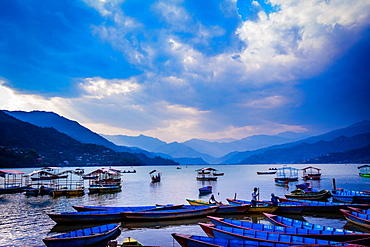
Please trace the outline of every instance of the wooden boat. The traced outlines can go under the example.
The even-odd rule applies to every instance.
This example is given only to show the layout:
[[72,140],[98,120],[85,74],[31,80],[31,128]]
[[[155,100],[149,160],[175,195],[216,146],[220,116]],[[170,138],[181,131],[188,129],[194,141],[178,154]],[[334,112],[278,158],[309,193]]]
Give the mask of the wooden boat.
[[31,184],[23,191],[25,191],[25,195],[30,196],[48,195],[52,195],[53,188],[48,187],[43,185],[43,183],[39,183],[35,184]]
[[89,246],[95,246],[100,243],[106,242],[118,236],[121,232],[119,224],[109,224],[105,225],[73,231],[66,233],[42,239],[46,246],[51,247],[56,247]]
[[271,232],[258,231],[251,229],[243,229],[239,228],[222,226],[218,226],[211,224],[202,223],[198,223],[201,227],[204,232],[210,237],[230,239],[248,240],[252,240],[266,242],[278,243],[296,245],[325,246],[335,245],[336,246],[347,246],[347,244],[331,241],[312,238],[301,237],[284,234],[273,233]]
[[288,247],[293,246],[288,244],[272,243],[264,242],[249,240],[243,240],[231,239],[217,238],[201,236],[181,234],[172,233],[173,238],[183,247],[229,247],[233,246],[238,247]]
[[294,181],[298,181],[298,173],[299,169],[291,167],[281,167],[283,168],[278,168],[276,174],[275,181],[287,181],[291,182]]
[[90,185],[90,187],[88,189],[90,194],[97,193],[109,193],[120,192],[122,189],[122,185],[118,184],[119,185],[100,184],[96,184],[94,185]]
[[277,171],[271,171],[273,170],[269,171],[257,171],[258,176],[259,175],[263,175],[276,174]]
[[304,182],[306,183],[297,184],[295,185],[297,189],[305,189],[309,187],[310,185],[310,183],[308,182]]
[[251,206],[250,204],[229,204],[215,203],[211,203],[199,200],[196,200],[186,199],[190,205],[197,206],[202,206],[209,205],[207,206],[214,205],[218,205],[218,208],[215,213],[218,214],[241,214],[247,212]]
[[61,196],[81,196],[85,194],[85,188],[83,187],[79,187],[75,189],[72,189],[64,188],[53,190],[52,189],[52,194],[54,197]]
[[215,181],[217,180],[217,176],[213,176],[215,175],[212,173],[217,171],[217,169],[211,168],[203,168],[196,170],[197,174],[196,180],[197,179],[199,181]]
[[172,205],[174,204],[168,204],[166,205],[146,206],[132,206],[112,207],[92,206],[71,206],[78,212],[97,211],[112,211],[110,210],[117,211],[151,211],[169,209],[178,209],[183,208],[183,204]]
[[299,189],[293,191],[289,194],[285,195],[286,198],[304,199],[309,200],[321,200],[326,199],[331,197],[331,192],[328,190],[323,190],[316,192],[307,192],[303,190]]
[[[368,211],[359,209],[358,208],[348,207],[348,210],[342,209],[340,209],[346,219],[350,222],[360,226],[363,227],[370,229],[370,214],[368,214]],[[370,240],[367,242],[370,243]]]
[[363,177],[370,177],[370,165],[363,165],[358,167],[359,171],[359,175]]
[[26,186],[23,185],[22,177],[25,173],[17,170],[0,170],[0,178],[3,178],[4,180],[2,184],[0,184],[0,194],[10,194],[23,192],[26,187]]
[[131,237],[126,237],[123,241],[121,245],[121,247],[136,246],[142,246],[144,245],[135,239]]
[[126,217],[123,217],[121,213],[122,211],[115,210],[112,210],[108,211],[98,211],[76,212],[53,213],[46,214],[51,218],[51,219],[57,223],[64,224],[76,224],[76,222],[81,223],[85,223],[108,222],[117,222],[121,221]]
[[218,206],[187,206],[189,207],[184,206],[183,208],[179,209],[168,210],[148,211],[125,211],[121,212],[121,214],[125,220],[167,220],[184,218],[195,217],[203,216],[216,213]]
[[[262,202],[258,202],[256,206],[251,206],[247,211],[247,213],[260,213],[267,212],[271,213],[276,211],[278,208]],[[247,204],[251,205],[251,201],[240,200],[234,199],[225,199],[231,204]]]
[[351,241],[351,243],[362,244],[366,244],[362,239],[366,238],[370,238],[370,234],[362,233],[356,233],[340,232],[317,230],[313,230],[297,228],[272,225],[260,224],[250,222],[228,219],[221,218],[217,217],[209,216],[208,217],[211,221],[213,225],[220,226],[233,227],[242,229],[260,231],[273,233],[280,234],[284,234],[299,237],[311,238],[342,242]]
[[[299,214],[303,212],[305,210],[306,206],[305,204],[297,203],[285,203],[279,202],[278,207],[274,212],[275,213],[295,214]],[[273,206],[273,203],[270,201],[261,201],[272,206]]]
[[311,166],[301,169],[303,171],[303,175],[302,178],[305,180],[311,180],[309,179],[316,180],[320,180],[321,178],[321,169],[314,167]]
[[370,193],[365,191],[354,191],[341,189],[331,190],[333,200],[341,202],[354,203],[370,203]]
[[153,183],[159,182],[161,181],[162,173],[160,171],[156,170],[152,170],[149,174],[150,174],[152,184]]
[[213,174],[212,172],[213,176],[222,176],[225,174],[221,172],[213,172]]
[[358,204],[344,203],[328,202],[318,201],[306,200],[296,199],[280,198],[281,203],[279,204],[287,203],[292,204],[305,205],[305,210],[304,208],[303,212],[319,212],[323,213],[334,212],[340,212],[339,209],[345,209],[349,206],[353,206],[368,209],[366,208],[370,208],[370,204]]
[[345,242],[349,242],[359,244],[364,244],[369,243],[370,233],[366,233],[362,232],[346,230],[340,228],[336,228],[330,227],[314,224],[308,222],[302,221],[280,216],[265,213],[267,220],[274,225],[282,227],[285,229],[293,229],[291,230],[286,230],[295,234],[298,236],[309,237],[327,240],[334,241]]
[[207,186],[205,187],[199,188],[199,193],[202,194],[207,194],[212,193],[212,186]]
[[287,186],[288,188],[289,182],[289,181],[280,180],[276,180],[275,178],[275,184],[279,186]]

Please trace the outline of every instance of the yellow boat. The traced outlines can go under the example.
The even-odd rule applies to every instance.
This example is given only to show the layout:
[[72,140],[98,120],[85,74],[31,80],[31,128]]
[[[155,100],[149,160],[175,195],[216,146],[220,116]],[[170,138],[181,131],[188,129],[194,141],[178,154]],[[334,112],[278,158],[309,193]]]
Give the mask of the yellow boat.
[[52,191],[52,195],[55,197],[60,196],[81,196],[85,194],[85,190],[84,187],[79,187],[75,189],[73,189],[63,188],[55,190]]
[[270,206],[256,205],[258,206],[251,206],[247,211],[247,213],[271,213],[275,212],[278,208],[276,205],[276,207]]
[[138,241],[135,239],[131,237],[128,237],[123,240],[125,241],[123,241],[121,246],[123,247],[126,246],[143,246],[143,244],[142,244]]
[[225,205],[222,203],[211,203],[204,201],[198,200],[186,199],[190,205]]

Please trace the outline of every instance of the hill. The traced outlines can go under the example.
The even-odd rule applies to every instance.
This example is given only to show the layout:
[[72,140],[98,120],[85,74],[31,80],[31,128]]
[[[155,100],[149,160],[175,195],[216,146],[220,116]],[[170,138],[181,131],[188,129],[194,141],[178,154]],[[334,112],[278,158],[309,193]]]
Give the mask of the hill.
[[50,166],[84,166],[89,165],[93,166],[100,165],[104,166],[129,165],[142,165],[159,162],[166,164],[178,165],[173,161],[157,158],[153,159],[146,157],[147,162],[143,162],[140,158],[130,153],[124,152],[116,152],[104,146],[94,144],[82,143],[53,128],[45,127],[39,127],[29,123],[24,122],[9,115],[0,110],[0,146],[1,144],[0,158],[2,167]]

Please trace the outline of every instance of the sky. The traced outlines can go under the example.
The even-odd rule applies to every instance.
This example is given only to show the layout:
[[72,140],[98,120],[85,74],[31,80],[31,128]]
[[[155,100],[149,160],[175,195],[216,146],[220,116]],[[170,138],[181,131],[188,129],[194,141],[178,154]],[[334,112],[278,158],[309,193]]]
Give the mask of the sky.
[[357,122],[370,119],[370,1],[358,0],[261,0],[255,1],[243,0],[66,0],[2,0],[0,4],[0,110],[51,111],[75,121],[99,134],[137,136],[141,134],[158,138],[167,142],[182,142],[193,138],[210,140],[237,139],[262,134],[272,135],[287,131],[313,135],[348,126]]

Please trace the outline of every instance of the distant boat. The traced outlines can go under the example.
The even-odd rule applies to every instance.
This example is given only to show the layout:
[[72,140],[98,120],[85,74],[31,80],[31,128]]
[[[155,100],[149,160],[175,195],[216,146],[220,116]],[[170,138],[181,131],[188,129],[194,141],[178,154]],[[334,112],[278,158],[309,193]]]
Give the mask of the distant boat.
[[120,228],[120,224],[110,224],[89,228],[83,229],[62,234],[51,237],[46,237],[43,241],[47,247],[54,247],[71,246],[69,247],[78,246],[95,246],[99,243],[105,246],[104,242],[107,242],[112,239],[119,236],[120,232],[121,232]]
[[212,186],[205,186],[207,187],[203,187],[199,188],[199,193],[202,194],[207,194],[212,193]]
[[291,167],[281,167],[283,168],[278,168],[276,174],[275,181],[290,181],[288,182],[298,181],[298,173],[299,169]]
[[289,185],[289,181],[281,180],[279,180],[275,179],[275,185],[282,186],[288,186]]
[[363,165],[358,167],[359,171],[359,175],[363,177],[369,177],[370,179],[370,165]]
[[313,180],[320,180],[321,178],[321,169],[314,167],[311,166],[301,169],[303,172],[303,176],[302,176],[304,180],[308,180],[312,179]]
[[[122,190],[121,181],[121,171],[117,169],[111,168],[100,168],[86,175],[85,178],[90,177],[89,182],[89,187],[88,189],[90,194],[97,193],[110,193],[119,192]],[[96,177],[97,178],[92,178],[92,177]]]
[[1,184],[3,185],[0,189],[0,194],[7,194],[18,193],[23,192],[26,187],[26,186],[23,185],[22,178],[23,172],[16,170],[0,170],[0,178],[4,178],[4,182]]
[[308,182],[304,183],[298,184],[295,185],[297,189],[305,189],[309,187],[310,185],[310,183]]
[[258,176],[259,175],[263,175],[276,174],[277,171],[257,171]]
[[195,171],[197,171],[197,175],[196,179],[200,181],[215,181],[217,180],[217,176],[214,176],[213,172],[217,171],[218,170],[213,168],[207,167],[209,168],[202,168]]
[[160,171],[156,170],[152,170],[149,174],[150,174],[151,182],[153,183],[160,182],[162,177],[162,173]]

